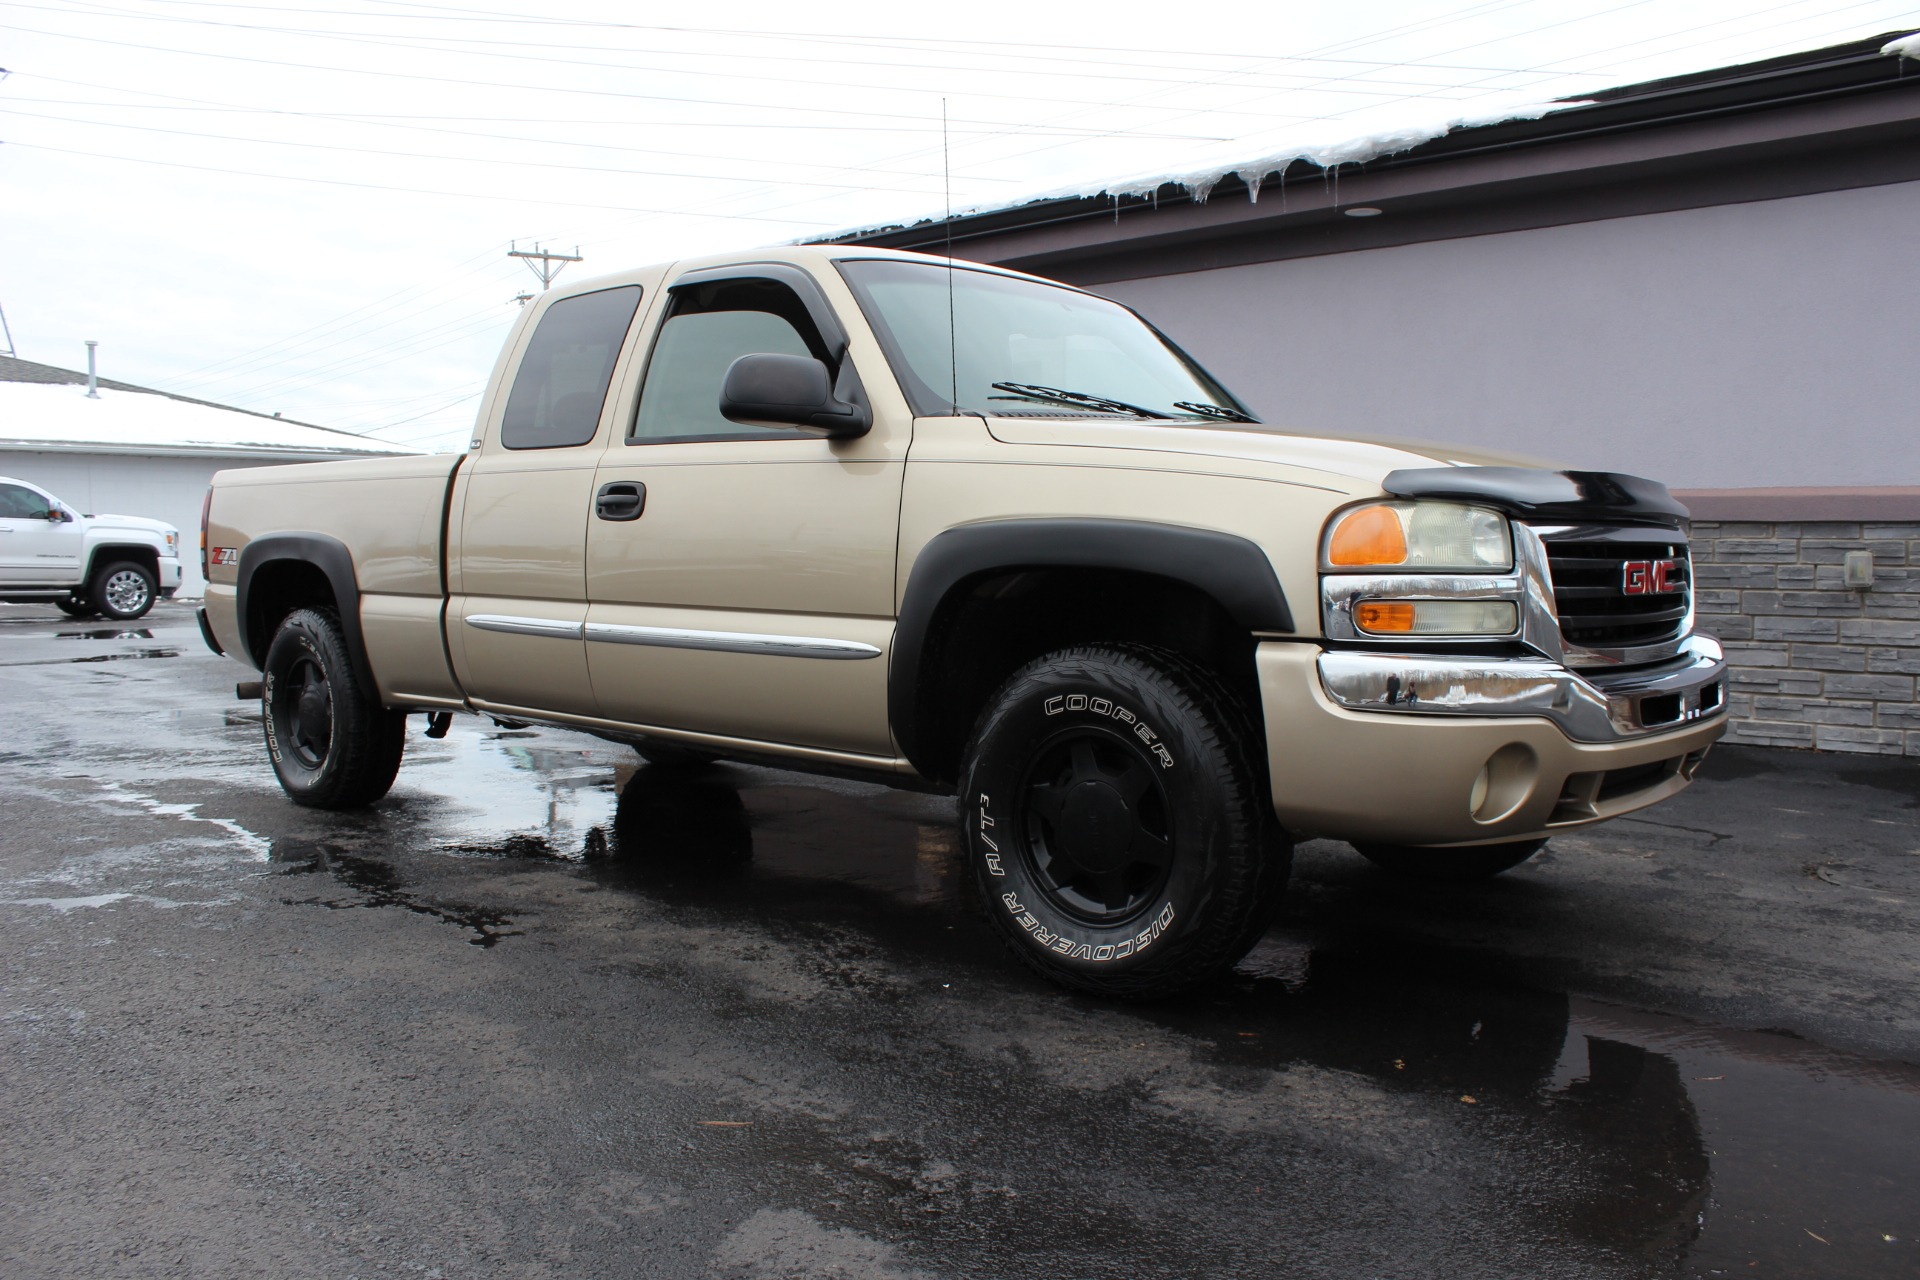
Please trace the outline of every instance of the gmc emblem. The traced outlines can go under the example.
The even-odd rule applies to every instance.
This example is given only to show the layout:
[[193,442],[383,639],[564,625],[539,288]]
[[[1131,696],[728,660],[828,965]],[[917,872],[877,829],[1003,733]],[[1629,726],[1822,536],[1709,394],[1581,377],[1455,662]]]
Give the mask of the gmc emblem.
[[1668,559],[1628,561],[1623,564],[1622,593],[1629,596],[1675,594],[1681,592],[1684,585],[1680,580],[1680,568],[1678,560]]

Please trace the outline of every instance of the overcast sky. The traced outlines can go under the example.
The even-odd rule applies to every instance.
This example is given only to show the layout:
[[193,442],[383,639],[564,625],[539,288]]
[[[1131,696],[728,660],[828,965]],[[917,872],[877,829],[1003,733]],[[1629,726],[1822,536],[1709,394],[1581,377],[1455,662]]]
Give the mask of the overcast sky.
[[84,368],[84,339],[99,339],[104,375],[433,449],[462,446],[517,294],[538,284],[507,249],[542,244],[585,255],[563,280],[694,254],[939,213],[954,208],[999,203],[1068,184],[1192,169],[1210,160],[1454,117],[1920,26],[1920,5],[1882,0],[1538,0],[1306,3],[1053,4],[986,0],[946,7],[847,0],[834,5],[362,0],[7,0],[0,16],[0,200],[5,236],[0,301],[20,357]]

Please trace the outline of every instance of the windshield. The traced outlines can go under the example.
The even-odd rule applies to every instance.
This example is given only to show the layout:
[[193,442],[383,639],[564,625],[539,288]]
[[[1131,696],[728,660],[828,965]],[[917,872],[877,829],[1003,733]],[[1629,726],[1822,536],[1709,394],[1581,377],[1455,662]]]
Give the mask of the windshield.
[[1126,307],[1075,290],[987,272],[896,260],[868,259],[837,263],[887,352],[918,415],[973,413],[991,416],[1083,416],[1252,422],[1245,408],[1203,370]]

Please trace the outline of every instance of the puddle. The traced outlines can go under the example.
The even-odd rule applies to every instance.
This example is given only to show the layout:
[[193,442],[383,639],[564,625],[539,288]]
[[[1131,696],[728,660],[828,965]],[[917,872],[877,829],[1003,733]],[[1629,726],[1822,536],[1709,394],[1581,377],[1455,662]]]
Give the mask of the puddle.
[[182,650],[175,648],[150,648],[144,649],[88,655],[64,659],[42,659],[0,664],[9,667],[103,663],[129,660],[174,658],[181,655]]
[[149,629],[116,630],[110,629],[92,629],[94,630],[55,632],[54,639],[119,640],[142,639],[154,639],[154,633]]
[[281,876],[327,875],[352,894],[348,897],[322,895],[281,898],[284,906],[320,906],[332,910],[398,908],[471,931],[470,944],[490,948],[505,938],[521,936],[511,917],[499,911],[473,906],[434,901],[410,891],[393,866],[379,859],[355,855],[332,843],[295,839],[275,839],[268,858]]
[[[1920,1133],[1920,1068],[1860,1058],[1777,1033],[1725,1031],[1546,990],[1527,959],[1373,940],[1322,945],[1276,930],[1224,986],[1177,1005],[1124,1010],[1125,1017],[1178,1038],[1214,1082],[1205,1094],[1168,1103],[1189,1122],[1257,1127],[1277,1113],[1299,1072],[1328,1073],[1429,1105],[1472,1112],[1504,1155],[1533,1174],[1515,1193],[1553,1234],[1696,1275],[1910,1277],[1920,1273],[1920,1205],[1911,1193],[1912,1139]],[[626,772],[609,827],[591,829],[582,870],[604,885],[784,931],[852,923],[886,960],[984,966],[1003,963],[973,914],[944,801],[724,765],[695,775],[648,767]]]

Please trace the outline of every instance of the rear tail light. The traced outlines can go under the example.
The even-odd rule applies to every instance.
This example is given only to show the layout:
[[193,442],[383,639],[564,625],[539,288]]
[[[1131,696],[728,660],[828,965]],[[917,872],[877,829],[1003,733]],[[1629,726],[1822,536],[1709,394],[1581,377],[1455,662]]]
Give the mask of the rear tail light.
[[203,501],[199,532],[200,566],[203,579],[209,578],[209,538],[208,534],[211,502],[213,490],[210,486]]

